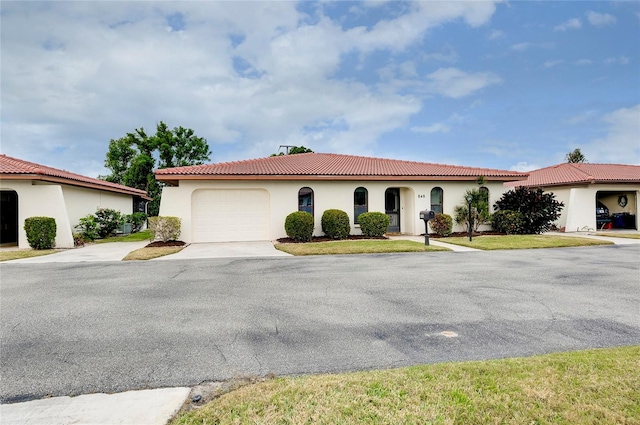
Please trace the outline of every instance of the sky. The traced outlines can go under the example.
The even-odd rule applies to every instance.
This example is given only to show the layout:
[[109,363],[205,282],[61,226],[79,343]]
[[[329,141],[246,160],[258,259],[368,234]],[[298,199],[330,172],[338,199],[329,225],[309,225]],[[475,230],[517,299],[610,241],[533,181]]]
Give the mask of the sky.
[[212,163],[265,157],[280,150],[281,145],[302,145],[315,151],[519,171],[526,171],[565,162],[565,155],[578,147],[591,163],[640,164],[640,1],[517,1],[480,1],[412,2],[390,1],[349,2],[345,1],[219,1],[165,2],[143,1],[0,2],[1,36],[0,153],[93,177],[110,173],[103,166],[109,142],[141,127],[152,134],[158,122],[190,128],[209,143]]

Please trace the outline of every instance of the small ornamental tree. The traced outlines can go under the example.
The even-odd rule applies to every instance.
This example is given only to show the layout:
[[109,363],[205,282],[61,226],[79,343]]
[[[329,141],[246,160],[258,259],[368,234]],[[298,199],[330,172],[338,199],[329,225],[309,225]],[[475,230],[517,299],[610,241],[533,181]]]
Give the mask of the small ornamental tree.
[[288,215],[285,220],[285,231],[288,237],[297,241],[309,242],[312,238],[314,229],[314,217],[309,213],[305,211],[297,211]]
[[379,212],[366,212],[368,213],[363,213],[358,216],[358,222],[363,235],[369,237],[380,237],[384,236],[389,225],[389,218],[386,214]]
[[325,211],[324,212],[321,221],[322,231],[329,237],[333,239],[345,239],[349,234],[351,229],[349,217],[347,213],[341,210],[335,209],[330,209]]
[[472,195],[471,208],[471,213],[473,220],[473,231],[477,231],[480,225],[489,224],[491,217],[489,210],[488,193],[479,189],[473,189],[471,190],[467,190],[463,199],[463,203],[458,205],[454,209],[454,220],[457,225],[460,225],[466,229],[468,228],[469,218],[469,207],[466,199],[467,195]]
[[494,205],[494,209],[502,211],[516,211],[522,213],[522,227],[518,233],[523,234],[539,234],[549,230],[553,222],[559,218],[564,204],[556,200],[554,193],[546,193],[541,189],[535,189],[521,186],[504,193],[500,199]]
[[38,217],[30,217],[25,219],[24,228],[30,247],[37,250],[50,249],[54,247],[57,228],[56,223],[54,218],[37,216]]

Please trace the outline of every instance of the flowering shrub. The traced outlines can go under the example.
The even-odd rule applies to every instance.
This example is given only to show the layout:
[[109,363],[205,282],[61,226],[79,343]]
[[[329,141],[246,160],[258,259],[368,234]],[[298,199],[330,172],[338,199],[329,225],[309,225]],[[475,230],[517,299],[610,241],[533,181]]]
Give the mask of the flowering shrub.
[[112,209],[104,208],[99,208],[95,214],[95,221],[98,227],[98,233],[101,238],[107,237],[113,233],[123,222],[123,218],[120,212]]
[[167,216],[159,216],[157,217],[149,217],[149,229],[152,236],[152,240],[165,242],[178,240],[181,232],[181,219],[177,217]]

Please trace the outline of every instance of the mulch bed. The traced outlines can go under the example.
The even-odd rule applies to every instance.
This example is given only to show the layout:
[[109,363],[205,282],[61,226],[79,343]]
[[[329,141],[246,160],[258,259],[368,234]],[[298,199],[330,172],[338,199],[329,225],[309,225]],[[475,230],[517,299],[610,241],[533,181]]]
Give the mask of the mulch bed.
[[152,242],[145,246],[145,248],[156,247],[171,247],[182,246],[186,245],[186,243],[182,241],[169,241],[165,242],[161,241],[154,241],[156,242]]

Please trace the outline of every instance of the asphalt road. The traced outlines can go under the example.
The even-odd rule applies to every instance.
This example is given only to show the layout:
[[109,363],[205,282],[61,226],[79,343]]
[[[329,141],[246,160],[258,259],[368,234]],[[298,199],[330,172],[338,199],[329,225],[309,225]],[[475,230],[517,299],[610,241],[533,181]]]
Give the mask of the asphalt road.
[[[0,265],[0,371],[0,401],[7,403],[44,397],[172,386],[191,386],[206,380],[224,380],[238,375],[297,374],[383,368],[443,361],[510,357],[589,348],[640,344],[640,245],[581,248],[459,253],[448,252],[404,254],[196,260],[149,262],[6,264]],[[445,336],[441,332],[452,332],[458,336]]]

